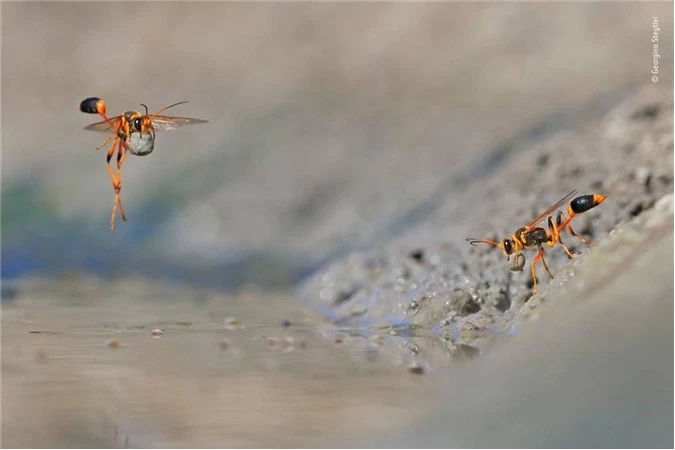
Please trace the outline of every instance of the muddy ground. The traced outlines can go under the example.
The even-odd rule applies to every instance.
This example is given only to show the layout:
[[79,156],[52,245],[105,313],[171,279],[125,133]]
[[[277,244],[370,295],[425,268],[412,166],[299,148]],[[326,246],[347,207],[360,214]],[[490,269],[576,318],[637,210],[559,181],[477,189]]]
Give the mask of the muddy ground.
[[[132,14],[124,4],[3,4],[2,329],[2,445],[8,447],[257,447],[264,446],[669,447],[673,445],[673,142],[672,3],[577,4],[135,4]],[[106,98],[110,113],[144,102],[158,107],[186,99],[178,114],[206,118],[211,123],[159,136],[154,154],[126,161],[123,196],[130,220],[111,233],[107,228],[112,197],[103,153],[93,150],[103,137],[79,130],[96,119],[76,111],[80,99],[94,95]],[[599,245],[592,250],[566,235],[564,241],[580,254],[570,263],[559,247],[546,250],[553,281],[539,265],[539,295],[531,299],[530,250],[524,272],[509,272],[504,256],[494,248],[469,246],[465,237],[504,238],[572,189],[608,195],[605,203],[573,220],[575,230]],[[660,81],[651,82],[653,20],[657,16],[661,30]]]
[[[436,333],[458,339],[465,327],[506,329],[532,291],[530,262],[537,250],[525,251],[527,261],[521,272],[509,271],[506,259],[499,249],[489,245],[470,246],[465,240],[444,238],[445,233],[451,236],[480,237],[499,241],[510,236],[518,228],[526,225],[561,196],[581,186],[588,186],[579,194],[600,193],[607,196],[607,201],[573,219],[574,228],[591,241],[600,241],[619,224],[629,221],[653,206],[654,202],[673,190],[672,111],[671,91],[654,89],[650,86],[599,120],[576,129],[559,133],[549,139],[529,144],[506,162],[490,176],[464,190],[462,195],[444,198],[436,213],[425,223],[408,231],[400,238],[374,252],[353,254],[314,276],[300,288],[298,295],[340,324],[359,326],[433,327]],[[546,250],[545,258],[555,272],[569,260],[561,246]],[[556,195],[541,199],[532,192],[532,186],[547,185]],[[581,252],[589,247],[564,232],[572,252]],[[540,263],[537,268],[540,287],[548,282],[548,276]],[[504,205],[496,215],[494,205]],[[489,197],[489,202],[475,200]],[[462,217],[457,217],[457,211],[463,211]]]

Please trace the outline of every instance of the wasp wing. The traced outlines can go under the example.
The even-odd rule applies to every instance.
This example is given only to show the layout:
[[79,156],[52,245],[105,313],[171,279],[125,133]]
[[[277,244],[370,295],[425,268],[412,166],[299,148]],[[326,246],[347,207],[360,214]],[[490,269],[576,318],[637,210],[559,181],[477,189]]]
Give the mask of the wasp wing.
[[575,195],[579,192],[575,189],[566,195],[538,216],[530,223],[526,227],[526,229],[530,229],[534,227],[549,216],[549,215],[557,210],[571,199]]
[[105,121],[98,122],[87,126],[83,129],[93,131],[109,133],[115,131],[119,128],[122,116],[117,116]]
[[157,115],[149,115],[153,128],[157,131],[170,131],[179,127],[187,125],[203,123],[207,123],[209,121],[201,119],[184,117],[176,117]]

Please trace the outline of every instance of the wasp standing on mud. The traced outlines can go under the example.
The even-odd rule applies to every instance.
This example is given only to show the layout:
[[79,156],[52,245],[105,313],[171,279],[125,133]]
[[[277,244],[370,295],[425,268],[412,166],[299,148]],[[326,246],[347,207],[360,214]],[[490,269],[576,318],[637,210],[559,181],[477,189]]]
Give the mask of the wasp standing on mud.
[[[574,232],[570,224],[575,215],[583,213],[597,206],[605,200],[606,196],[599,194],[582,195],[572,199],[567,208],[567,217],[563,211],[558,212],[555,223],[549,215],[559,209],[576,194],[578,190],[574,190],[543,212],[529,224],[516,230],[511,237],[499,242],[486,239],[467,238],[466,240],[472,245],[479,243],[486,243],[500,248],[504,253],[509,261],[512,254],[514,254],[514,258],[510,265],[510,270],[522,270],[526,260],[520,253],[523,249],[536,247],[538,251],[531,263],[531,269],[533,280],[533,297],[537,292],[537,281],[535,269],[535,263],[541,260],[544,267],[551,278],[554,278],[544,258],[544,244],[550,247],[560,244],[570,260],[574,256],[563,242],[560,233],[566,228],[571,235],[586,245],[595,246],[595,244],[586,240]],[[548,230],[536,226],[548,216]]]
[[[154,150],[155,131],[170,131],[180,126],[208,122],[205,120],[193,118],[164,116],[159,114],[168,109],[188,102],[184,101],[166,107],[153,114],[149,114],[147,106],[141,104],[145,109],[145,114],[135,111],[125,111],[121,115],[111,118],[107,118],[105,102],[96,96],[81,101],[80,112],[100,115],[105,120],[89,125],[84,129],[109,133],[109,135],[101,144],[97,146],[97,150],[103,147],[113,138],[113,142],[107,154],[107,167],[112,184],[115,191],[115,195],[110,224],[111,230],[115,229],[115,215],[118,205],[123,221],[127,220],[121,201],[120,194],[122,181],[121,176],[121,167],[128,151],[137,156],[144,156],[149,154]],[[117,174],[113,172],[110,161],[116,150],[117,152]]]

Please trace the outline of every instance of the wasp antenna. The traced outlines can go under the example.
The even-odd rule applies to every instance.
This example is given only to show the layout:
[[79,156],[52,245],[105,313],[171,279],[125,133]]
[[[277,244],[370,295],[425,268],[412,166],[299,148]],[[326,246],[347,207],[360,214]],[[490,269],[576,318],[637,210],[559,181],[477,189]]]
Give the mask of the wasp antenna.
[[156,115],[157,115],[167,110],[168,109],[179,105],[188,103],[188,101],[182,101],[168,106],[153,114]]
[[148,107],[144,104],[139,104],[145,108],[145,114],[147,117],[148,113]]
[[485,243],[493,245],[501,248],[501,244],[497,242],[485,239],[470,238],[466,238],[466,241],[470,243],[471,245],[476,246],[477,243]]

